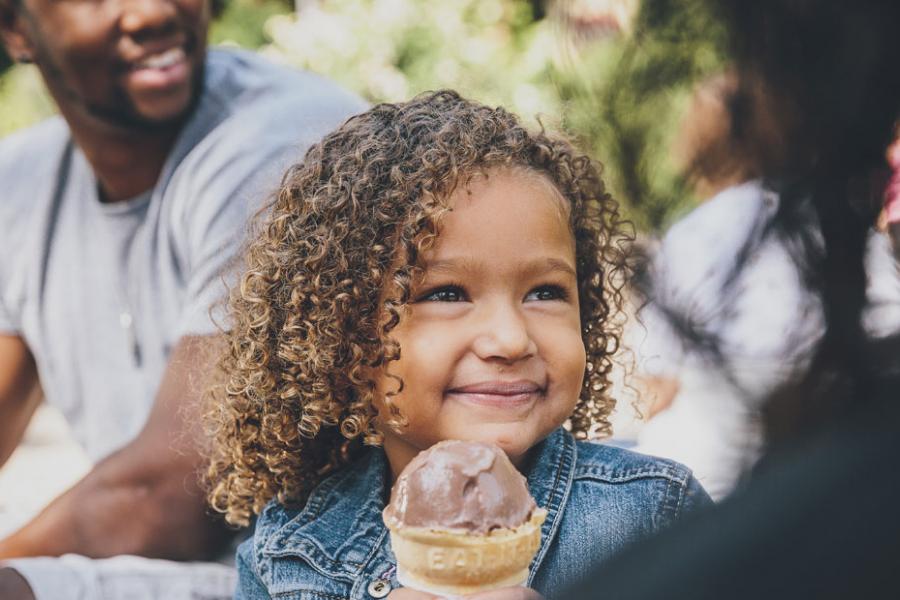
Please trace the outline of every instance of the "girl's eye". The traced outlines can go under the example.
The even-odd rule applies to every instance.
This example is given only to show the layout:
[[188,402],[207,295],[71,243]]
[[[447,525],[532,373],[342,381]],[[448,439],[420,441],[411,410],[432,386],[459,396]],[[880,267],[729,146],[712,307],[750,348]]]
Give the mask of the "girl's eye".
[[525,299],[527,301],[541,301],[562,300],[566,300],[568,296],[567,292],[563,287],[555,285],[544,285],[536,288],[529,292]]
[[458,286],[445,286],[428,291],[418,298],[417,302],[462,302],[466,300],[466,295],[462,288]]

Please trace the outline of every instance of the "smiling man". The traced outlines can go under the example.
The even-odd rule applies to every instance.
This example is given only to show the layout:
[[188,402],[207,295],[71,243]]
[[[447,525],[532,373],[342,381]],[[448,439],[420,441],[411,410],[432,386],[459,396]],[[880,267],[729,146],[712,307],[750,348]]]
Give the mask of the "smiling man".
[[[0,0],[0,34],[7,51],[16,61],[35,63],[62,115],[0,142],[0,373],[0,465],[11,455],[41,396],[62,410],[96,466],[90,474],[19,531],[0,541],[0,559],[73,554],[96,558],[122,554],[193,561],[221,552],[228,536],[209,518],[195,480],[200,458],[189,431],[189,407],[199,400],[209,363],[205,351],[217,330],[211,311],[224,294],[223,278],[241,244],[247,220],[276,185],[286,164],[296,161],[309,144],[363,106],[359,100],[320,78],[277,67],[249,53],[205,50],[210,11],[208,0]],[[55,574],[53,561],[13,561],[38,598],[61,598],[103,585],[96,573],[74,583]],[[7,571],[0,571],[0,596],[14,584],[29,589]]]

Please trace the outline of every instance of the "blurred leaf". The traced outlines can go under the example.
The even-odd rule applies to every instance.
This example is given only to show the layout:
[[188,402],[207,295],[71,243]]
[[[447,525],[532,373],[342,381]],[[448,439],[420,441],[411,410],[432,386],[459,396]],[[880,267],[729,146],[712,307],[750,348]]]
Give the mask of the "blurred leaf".
[[[272,41],[263,52],[284,62],[330,76],[374,102],[403,100],[424,90],[448,87],[488,104],[502,104],[527,119],[569,132],[585,150],[609,165],[605,176],[614,195],[624,202],[626,212],[641,228],[658,229],[693,199],[671,163],[670,151],[680,112],[694,75],[716,64],[716,54],[701,44],[687,42],[707,25],[690,13],[673,18],[674,0],[650,0],[650,10],[639,17],[632,40],[626,43],[620,35],[574,35],[559,17],[566,4],[551,5],[546,19],[535,17],[535,3],[523,0],[322,0],[298,15],[273,18],[266,27]],[[659,38],[650,39],[642,32],[660,19],[672,20]]]
[[220,3],[219,14],[210,29],[209,38],[211,44],[225,44],[234,45],[245,48],[256,49],[266,42],[264,31],[265,22],[274,15],[290,13],[293,9],[293,4],[286,0],[227,0]]
[[[306,0],[299,15],[293,14],[293,4],[286,0],[224,0],[223,10],[210,31],[210,41],[257,49],[274,59],[329,76],[371,101],[401,101],[427,89],[452,88],[487,104],[506,106],[528,120],[566,131],[589,153],[606,164],[605,180],[639,228],[660,229],[694,200],[672,164],[671,149],[682,109],[695,80],[720,68],[720,38],[700,0],[645,0],[628,36],[614,33],[622,23],[601,12],[616,2],[592,0]],[[33,122],[49,112],[33,76],[24,76],[16,66],[0,78],[0,135]],[[638,0],[620,0],[619,9]]]
[[39,74],[35,66],[15,65],[0,77],[0,105],[3,109],[0,113],[0,137],[54,114],[55,106],[46,92]]

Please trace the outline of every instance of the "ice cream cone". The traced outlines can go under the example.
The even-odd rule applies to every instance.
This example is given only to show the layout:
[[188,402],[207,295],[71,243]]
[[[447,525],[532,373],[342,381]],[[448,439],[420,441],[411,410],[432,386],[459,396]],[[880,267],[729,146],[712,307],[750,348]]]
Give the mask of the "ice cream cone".
[[392,548],[398,562],[398,580],[404,586],[443,596],[459,596],[508,586],[523,585],[527,579],[529,565],[540,544],[541,526],[546,516],[546,510],[536,508],[528,521],[513,529],[495,529],[486,533],[463,531],[445,531],[426,527],[394,526],[390,528]]

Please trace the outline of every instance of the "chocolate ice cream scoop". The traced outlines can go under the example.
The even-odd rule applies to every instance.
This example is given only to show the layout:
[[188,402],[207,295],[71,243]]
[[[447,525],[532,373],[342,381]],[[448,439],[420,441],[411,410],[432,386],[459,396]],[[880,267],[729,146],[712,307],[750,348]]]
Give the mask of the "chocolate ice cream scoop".
[[484,534],[499,528],[513,529],[528,521],[537,505],[528,491],[525,478],[518,472],[501,449],[491,444],[450,440],[439,443],[416,456],[401,473],[392,490],[390,504],[384,509],[384,519],[389,527],[422,527],[452,531],[457,530]]

